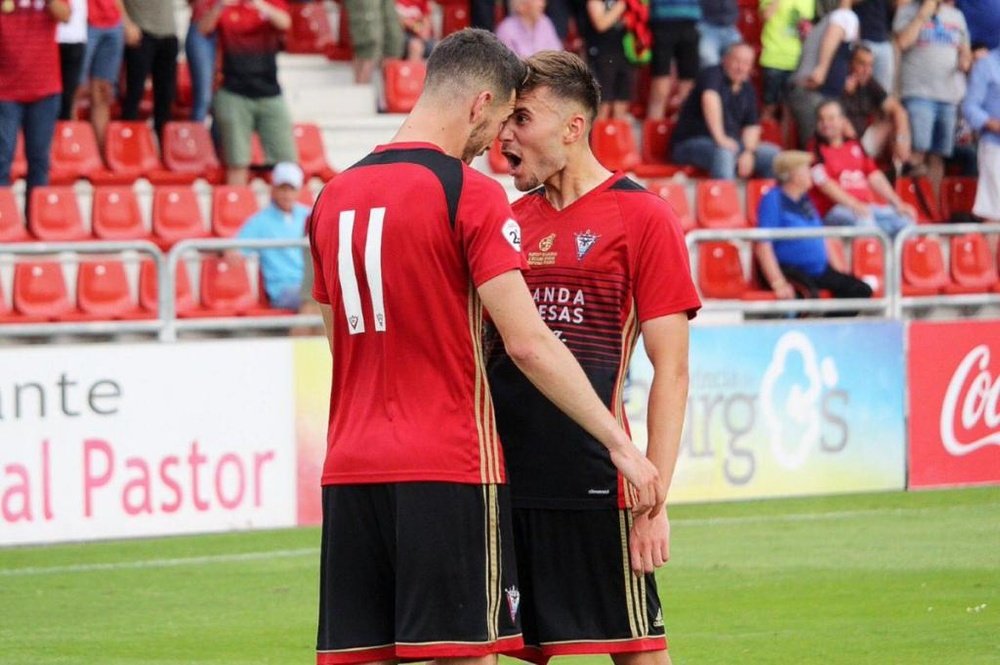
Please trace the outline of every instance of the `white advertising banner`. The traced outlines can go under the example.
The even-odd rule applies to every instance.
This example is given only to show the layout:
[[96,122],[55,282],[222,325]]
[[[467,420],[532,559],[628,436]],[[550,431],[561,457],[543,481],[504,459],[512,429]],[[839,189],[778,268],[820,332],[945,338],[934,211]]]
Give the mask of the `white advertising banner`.
[[205,342],[19,347],[0,350],[0,546],[5,545],[292,526],[296,518],[296,468],[292,347],[288,340],[220,341]]

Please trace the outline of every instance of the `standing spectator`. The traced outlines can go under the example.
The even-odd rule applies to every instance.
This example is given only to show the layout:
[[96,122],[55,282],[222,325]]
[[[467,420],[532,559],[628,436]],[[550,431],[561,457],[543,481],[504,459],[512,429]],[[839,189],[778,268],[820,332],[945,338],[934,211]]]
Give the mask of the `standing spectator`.
[[874,78],[885,91],[892,92],[895,88],[895,51],[891,38],[891,24],[894,5],[894,0],[856,0],[853,9],[859,20],[859,35],[862,44],[869,48],[874,57]]
[[71,120],[75,118],[74,109],[75,96],[79,86],[87,39],[87,0],[70,0],[71,13],[68,21],[57,25],[56,38],[59,45],[59,50],[62,84],[62,92],[59,116],[59,120]]
[[231,185],[242,185],[248,183],[252,133],[258,133],[269,160],[298,162],[297,153],[293,138],[291,118],[277,79],[277,53],[280,49],[282,33],[291,25],[291,19],[284,0],[246,0],[242,2],[224,2],[216,5],[202,17],[199,27],[206,35],[217,28],[223,52],[223,81],[214,101],[214,121],[218,127],[224,160],[227,167],[227,182]]
[[[856,139],[849,138],[848,125],[840,103],[834,100],[826,100],[817,110],[817,131],[815,149],[818,160],[812,171],[812,177],[817,187],[814,191],[814,201],[826,224],[841,226],[878,226],[892,237],[904,227],[913,223],[918,214],[913,207],[903,202],[885,176]],[[890,205],[876,204],[876,195],[889,202]]]
[[88,18],[87,43],[83,67],[83,78],[89,78],[90,106],[90,117],[98,143],[103,152],[108,123],[122,62],[124,46],[138,44],[142,33],[126,14],[121,0],[88,0]]
[[433,28],[428,0],[395,0],[396,10],[404,30],[405,40],[405,55],[408,60],[424,60],[428,58],[435,44]]
[[10,3],[0,11],[0,129],[0,186],[10,186],[10,176],[18,131],[23,129],[28,167],[26,184],[28,189],[48,183],[51,140],[61,101],[61,86],[58,49],[55,39],[57,23],[68,21],[71,7],[63,0],[51,0],[46,3]]
[[991,50],[1000,45],[1000,0],[958,0],[956,6],[963,14],[970,32],[970,42],[973,49],[984,49]]
[[875,57],[867,45],[858,43],[852,54],[850,68],[840,100],[855,137],[860,139],[867,153],[877,158],[890,143],[893,147],[893,157],[903,164],[909,159],[911,147],[909,120],[905,110],[895,96],[888,94],[873,76]]
[[[838,253],[830,251],[828,243],[839,242],[836,238],[817,237],[755,242],[754,251],[764,277],[779,299],[792,299],[799,293],[811,298],[819,297],[821,289],[829,290],[835,298],[869,298],[872,294],[871,286],[849,274]],[[779,185],[768,191],[759,203],[758,222],[760,228],[822,228],[822,222],[808,194],[813,184],[810,168],[813,156],[807,152],[785,151],[777,155],[774,161],[774,173]]]
[[779,105],[784,101],[785,89],[792,74],[799,64],[802,48],[801,36],[805,24],[812,20],[815,14],[815,0],[760,0],[760,15],[763,25],[761,37],[762,45],[760,60],[763,77],[763,118],[774,119]]
[[798,128],[800,143],[804,147],[815,132],[816,109],[826,99],[839,97],[842,93],[849,67],[851,46],[857,41],[859,34],[859,24],[857,16],[850,8],[851,0],[839,0],[839,6],[823,18],[810,32],[803,44],[801,60],[791,79],[792,85],[788,94],[788,103]]
[[966,23],[962,13],[954,7],[953,0],[925,0],[901,7],[896,14],[893,26],[901,53],[900,95],[907,110],[913,135],[911,164],[919,174],[925,168],[936,190],[944,174],[944,159],[952,156],[956,134],[957,106],[965,95],[966,84],[965,73],[970,69],[972,57]]
[[626,31],[622,18],[627,6],[625,0],[586,0],[587,18],[583,26],[583,35],[587,50],[590,69],[598,82],[601,93],[601,99],[598,110],[598,119],[617,118],[628,118],[634,85],[634,68],[626,57],[623,40]]
[[1000,223],[1000,45],[976,62],[972,69],[967,93],[962,105],[963,114],[968,124],[980,134],[978,153],[979,177],[976,197],[973,209],[974,214],[989,221]]
[[189,0],[192,12],[189,26],[185,39],[185,52],[192,85],[192,98],[191,121],[201,122],[205,120],[211,107],[214,88],[216,65],[216,32],[203,33],[199,27],[202,17],[215,5],[216,0]]
[[701,68],[719,65],[723,54],[733,45],[743,41],[742,35],[736,25],[739,17],[737,0],[701,0],[702,19],[698,22],[697,27],[699,34],[699,59]]
[[355,83],[367,84],[372,82],[375,70],[384,58],[400,58],[404,51],[404,39],[403,30],[397,14],[394,0],[344,0],[344,6],[347,12],[354,53],[353,66]]
[[545,0],[511,0],[512,14],[504,19],[497,27],[496,34],[500,41],[522,58],[527,58],[537,52],[545,50],[562,50],[562,43],[551,20],[544,12]]
[[699,73],[694,91],[684,103],[672,139],[672,160],[679,164],[690,164],[709,171],[710,177],[720,179],[759,177],[770,177],[773,158],[779,150],[778,146],[760,141],[761,129],[758,116],[756,92],[748,79],[753,65],[754,51],[749,45],[741,43],[730,47],[723,59],[721,66],[709,67]]
[[698,0],[650,0],[650,27],[653,37],[651,72],[652,76],[648,106],[647,117],[653,119],[664,119],[671,100],[671,66],[676,60],[678,85],[676,92],[676,105],[681,105],[690,93],[699,70],[698,52],[699,38],[697,23],[703,16]]
[[[240,239],[295,239],[304,237],[305,225],[310,209],[297,201],[305,178],[301,169],[296,163],[280,162],[273,168],[271,182],[271,200],[268,206],[247,219],[236,236]],[[298,247],[286,247],[260,250],[261,270],[269,303],[272,307],[298,311],[302,302],[302,286],[304,270],[304,258],[302,249]]]
[[160,0],[124,0],[127,14],[141,30],[140,42],[125,48],[126,87],[122,110],[122,119],[131,120],[138,119],[140,103],[143,97],[146,78],[152,74],[154,127],[158,136],[162,135],[163,126],[171,119],[172,107],[176,96],[177,58],[179,47],[173,3]]

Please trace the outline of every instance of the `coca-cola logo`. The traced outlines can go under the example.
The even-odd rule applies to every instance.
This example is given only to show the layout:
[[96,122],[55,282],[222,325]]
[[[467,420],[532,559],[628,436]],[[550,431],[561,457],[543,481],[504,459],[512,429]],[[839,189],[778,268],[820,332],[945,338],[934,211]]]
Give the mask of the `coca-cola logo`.
[[958,365],[948,385],[943,401],[940,422],[940,432],[943,445],[946,451],[956,457],[967,455],[988,445],[1000,445],[1000,375],[994,377],[989,370],[990,348],[983,344],[973,348]]

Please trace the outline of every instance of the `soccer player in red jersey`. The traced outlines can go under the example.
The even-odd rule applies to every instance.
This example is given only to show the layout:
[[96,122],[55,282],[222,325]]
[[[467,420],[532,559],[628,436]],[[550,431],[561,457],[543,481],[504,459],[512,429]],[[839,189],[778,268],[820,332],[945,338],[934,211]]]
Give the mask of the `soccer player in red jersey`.
[[324,517],[317,663],[321,665],[437,659],[470,665],[494,663],[498,651],[521,647],[520,598],[513,555],[505,468],[486,373],[482,334],[484,306],[517,365],[548,397],[606,446],[612,459],[639,491],[639,510],[661,502],[657,468],[645,459],[591,388],[571,353],[553,337],[538,315],[521,273],[520,232],[500,185],[466,165],[489,147],[513,107],[516,86],[525,79],[526,67],[489,32],[468,29],[449,36],[431,53],[423,94],[395,137],[327,184],[314,208],[309,229],[314,267],[313,294],[321,308],[334,357],[327,453],[322,477]]
[[[534,190],[513,205],[521,227],[523,251],[530,266],[526,279],[542,318],[580,362],[592,386],[622,425],[627,426],[622,393],[634,346],[640,333],[655,372],[648,401],[648,458],[657,466],[665,497],[673,473],[685,414],[688,380],[688,321],[701,305],[691,280],[680,224],[669,204],[619,173],[612,174],[599,163],[590,149],[589,134],[600,103],[599,87],[582,60],[566,52],[542,52],[526,60],[531,73],[500,136],[518,190]],[[540,663],[560,654],[610,654],[617,665],[662,665],[669,662],[662,615],[653,573],[669,557],[669,523],[665,509],[654,514],[632,515],[629,485],[614,468],[605,450],[586,432],[553,409],[518,371],[508,353],[496,344],[488,369],[510,481],[525,649],[508,653]]]

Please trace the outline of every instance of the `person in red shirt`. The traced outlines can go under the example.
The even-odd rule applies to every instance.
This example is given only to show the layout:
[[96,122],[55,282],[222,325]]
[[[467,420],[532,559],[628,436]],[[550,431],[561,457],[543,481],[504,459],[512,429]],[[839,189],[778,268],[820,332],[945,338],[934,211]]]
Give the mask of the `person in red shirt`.
[[499,650],[520,648],[520,597],[513,557],[506,475],[486,374],[482,332],[487,313],[519,367],[540,390],[609,449],[612,460],[635,487],[639,511],[660,503],[659,477],[588,384],[567,348],[544,326],[524,282],[519,230],[501,185],[467,165],[490,146],[513,105],[515,89],[527,74],[523,63],[488,31],[463,29],[442,40],[429,58],[424,92],[394,138],[328,183],[317,202],[308,225],[314,270],[313,295],[321,309],[333,357],[328,449],[322,475],[324,515],[317,664],[347,665],[361,662],[463,658],[470,664],[492,665]]
[[[499,137],[518,190],[531,191],[512,207],[522,229],[522,247],[531,269],[525,277],[538,310],[552,331],[582,365],[588,381],[621,424],[628,427],[622,393],[634,347],[640,334],[654,369],[647,410],[647,457],[658,469],[662,492],[666,496],[677,457],[685,414],[688,379],[688,321],[700,307],[679,222],[669,204],[620,173],[611,173],[598,162],[588,140],[600,103],[599,87],[585,63],[573,53],[548,51],[526,59],[530,74]],[[661,609],[653,573],[669,557],[669,525],[666,512],[633,516],[630,489],[603,448],[589,433],[557,412],[518,370],[508,348],[496,343],[489,367],[489,378],[510,479],[525,649],[510,654],[539,663],[564,654],[610,654],[617,665],[669,663]]]
[[0,2],[0,186],[9,186],[18,131],[23,129],[28,170],[26,185],[30,188],[48,183],[50,145],[60,107],[62,86],[59,51],[55,38],[57,22],[68,22],[71,10],[66,0],[34,0],[30,2]]
[[405,54],[407,59],[421,61],[428,58],[435,44],[433,28],[428,0],[395,0],[396,10],[404,31],[405,44]]
[[88,19],[87,42],[82,70],[84,79],[89,79],[90,107],[90,117],[99,146],[103,149],[112,106],[123,59],[125,45],[137,45],[141,40],[141,30],[128,18],[121,0],[88,0]]

